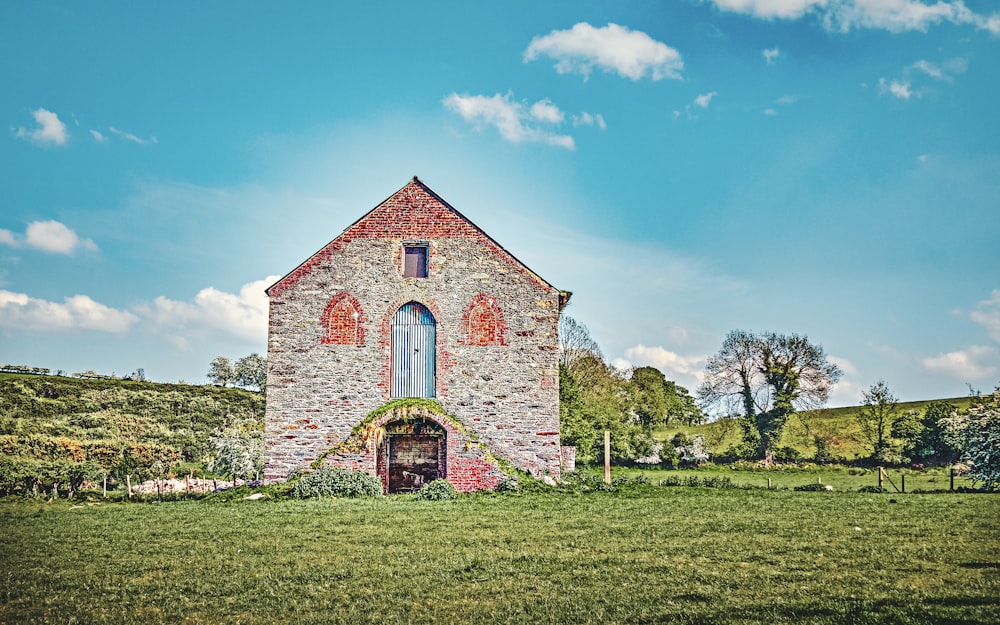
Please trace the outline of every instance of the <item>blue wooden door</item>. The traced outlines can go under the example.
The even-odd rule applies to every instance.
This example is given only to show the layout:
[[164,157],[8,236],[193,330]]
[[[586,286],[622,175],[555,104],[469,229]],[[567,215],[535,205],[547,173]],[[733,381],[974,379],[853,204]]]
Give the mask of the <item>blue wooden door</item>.
[[391,352],[391,397],[415,397],[430,398],[435,397],[436,335],[436,323],[434,317],[426,307],[416,302],[410,302],[401,307],[394,315],[392,321]]

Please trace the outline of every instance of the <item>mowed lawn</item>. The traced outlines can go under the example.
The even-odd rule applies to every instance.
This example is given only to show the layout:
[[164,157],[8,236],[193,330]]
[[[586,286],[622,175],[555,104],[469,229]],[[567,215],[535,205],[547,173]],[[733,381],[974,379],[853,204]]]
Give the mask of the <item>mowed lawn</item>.
[[216,500],[96,505],[13,501],[0,501],[0,623],[724,623],[1000,623],[1000,495],[951,493],[900,495],[663,487],[628,487],[616,493],[483,495],[433,503],[398,497],[363,500]]

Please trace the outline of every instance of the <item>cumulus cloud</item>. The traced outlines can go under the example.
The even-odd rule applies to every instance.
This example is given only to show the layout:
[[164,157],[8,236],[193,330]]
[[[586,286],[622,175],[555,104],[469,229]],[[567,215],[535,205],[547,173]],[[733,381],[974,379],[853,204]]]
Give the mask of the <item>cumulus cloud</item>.
[[664,79],[680,79],[683,62],[677,50],[661,42],[655,40],[645,33],[612,23],[598,29],[587,23],[578,23],[568,30],[555,30],[546,35],[534,37],[522,56],[526,63],[543,56],[556,60],[555,68],[560,74],[579,73],[587,79],[595,68],[637,81],[647,76],[656,81]]
[[944,22],[971,26],[994,33],[1000,33],[1000,14],[984,15],[976,13],[968,8],[962,0],[937,0],[928,4],[921,0],[706,0],[721,10],[749,15],[758,18],[796,20],[808,15],[815,15],[821,25],[827,30],[844,33],[857,29],[878,29],[893,32],[919,31],[925,32],[932,26]]
[[700,384],[704,374],[704,366],[707,360],[707,356],[684,356],[660,346],[653,347],[639,344],[625,349],[624,357],[615,359],[613,363],[618,369],[627,369],[632,367],[651,366],[656,368],[663,372],[666,378],[676,382],[692,391]]
[[996,341],[1000,342],[1000,290],[993,290],[989,299],[979,302],[976,309],[970,313],[970,318],[976,323],[987,329],[991,338]]
[[555,132],[551,127],[563,122],[564,114],[548,99],[537,102],[529,107],[524,103],[513,100],[512,94],[488,96],[478,95],[472,96],[453,93],[442,100],[444,106],[476,126],[493,126],[505,140],[515,143],[526,142],[537,142],[573,150],[576,146],[573,137]]
[[8,230],[0,230],[0,242],[16,247],[23,246],[31,247],[52,253],[70,254],[80,248],[91,250],[98,250],[97,245],[90,239],[82,239],[72,230],[59,221],[50,220],[48,221],[36,221],[29,224],[23,237],[18,236]]
[[559,124],[563,122],[565,116],[563,112],[549,100],[545,99],[534,104],[530,107],[530,115],[537,121],[555,124]]
[[996,363],[1000,353],[995,347],[974,345],[965,349],[946,353],[942,353],[935,356],[922,359],[921,364],[930,371],[947,375],[964,381],[994,378],[998,370]]
[[135,310],[157,328],[163,329],[174,335],[175,342],[182,345],[191,334],[207,331],[219,331],[245,340],[262,341],[267,336],[268,300],[264,290],[281,276],[269,276],[263,279],[244,284],[237,293],[229,293],[209,286],[197,293],[193,301],[178,301],[162,296],[158,297],[150,304],[140,306]]
[[762,53],[765,58],[768,65],[772,64],[780,55],[780,50],[776,47],[769,49],[765,49]]
[[0,327],[31,331],[60,331],[89,330],[119,334],[127,332],[139,318],[127,311],[117,310],[101,304],[85,295],[76,295],[65,298],[63,303],[52,302],[31,297],[25,294],[0,290]]
[[40,145],[64,145],[68,142],[69,136],[66,125],[59,118],[57,114],[40,107],[31,113],[37,125],[33,128],[25,128],[21,127],[12,129],[16,137],[28,139]]

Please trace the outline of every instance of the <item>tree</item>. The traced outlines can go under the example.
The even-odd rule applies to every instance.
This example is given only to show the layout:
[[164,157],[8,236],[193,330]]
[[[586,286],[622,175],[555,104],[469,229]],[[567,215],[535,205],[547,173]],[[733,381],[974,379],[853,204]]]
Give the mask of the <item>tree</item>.
[[958,419],[953,419],[947,424],[953,428],[957,427],[961,433],[962,459],[970,464],[969,474],[972,479],[983,484],[985,490],[1000,490],[1000,384],[991,395],[976,395],[965,415]]
[[[627,380],[622,373],[606,363],[595,353],[577,358],[572,369],[561,364],[560,379],[561,404],[565,399],[567,407],[560,406],[561,425],[561,444],[576,446],[579,459],[603,460],[603,431],[610,431],[612,443],[612,460],[633,460],[650,454],[653,442],[651,435],[630,409]],[[588,381],[581,384],[577,375]]]
[[862,393],[863,397],[860,408],[856,414],[856,418],[860,426],[862,435],[872,450],[871,459],[877,462],[899,462],[902,457],[893,449],[892,438],[892,430],[902,424],[905,415],[897,415],[898,399],[890,390],[886,383],[881,380]]
[[745,443],[755,448],[754,457],[770,461],[774,447],[789,416],[797,410],[820,407],[824,404],[834,383],[840,378],[841,370],[828,360],[821,346],[810,343],[807,337],[794,334],[788,336],[771,332],[757,334],[735,329],[727,335],[719,352],[708,360],[705,379],[697,394],[705,406],[718,408],[744,417]]
[[234,481],[238,478],[249,479],[258,477],[263,468],[264,433],[257,421],[245,421],[218,431],[208,440],[213,453],[206,462],[207,469],[218,474],[230,475]]
[[207,376],[212,383],[221,386],[228,386],[236,381],[236,374],[233,365],[228,357],[222,356],[218,356],[211,361],[209,371]]
[[646,366],[635,368],[630,376],[629,391],[633,412],[645,427],[651,428],[676,422],[692,425],[703,421],[704,417],[686,388],[666,379],[663,373],[658,368]]
[[571,369],[576,361],[583,357],[595,355],[603,361],[603,355],[597,343],[591,338],[590,333],[586,326],[567,315],[561,315],[559,322],[559,362],[565,366]]
[[950,464],[958,460],[958,450],[948,441],[946,427],[947,421],[958,411],[952,403],[942,400],[936,400],[927,405],[922,416],[912,420],[908,417],[892,431],[894,436],[904,441],[903,452],[911,461],[924,463],[931,462],[942,464]]
[[235,365],[234,372],[237,384],[246,388],[264,391],[266,386],[267,372],[267,362],[265,358],[256,353],[253,353],[238,360]]

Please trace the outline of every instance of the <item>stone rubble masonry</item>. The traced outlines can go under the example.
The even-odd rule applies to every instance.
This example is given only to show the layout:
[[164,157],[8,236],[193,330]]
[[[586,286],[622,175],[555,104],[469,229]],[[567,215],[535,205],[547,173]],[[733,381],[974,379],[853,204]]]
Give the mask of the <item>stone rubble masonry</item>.
[[[424,304],[436,319],[436,400],[476,441],[442,423],[448,433],[447,479],[463,492],[494,487],[500,475],[492,455],[539,477],[560,475],[557,349],[561,294],[423,184],[415,178],[267,290],[270,301],[266,419],[265,480],[281,481],[296,469],[305,468],[321,454],[344,441],[368,414],[390,401],[391,319],[400,306],[412,301]],[[428,278],[402,278],[403,245],[428,246]],[[376,472],[376,443],[372,440],[363,453],[330,459],[333,463]]]

